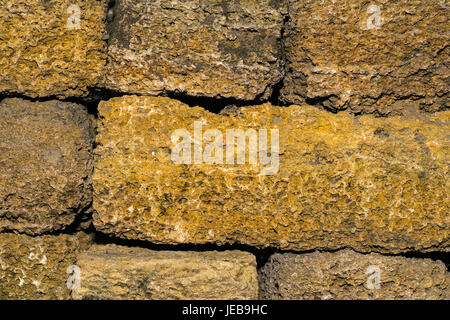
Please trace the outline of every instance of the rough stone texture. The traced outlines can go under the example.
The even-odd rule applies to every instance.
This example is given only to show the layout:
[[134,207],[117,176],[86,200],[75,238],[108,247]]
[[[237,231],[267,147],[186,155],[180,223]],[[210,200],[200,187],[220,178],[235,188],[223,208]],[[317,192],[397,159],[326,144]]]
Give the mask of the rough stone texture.
[[0,104],[0,231],[15,231],[32,235],[62,229],[73,222],[77,215],[89,207],[92,201],[92,177],[93,163],[92,150],[94,139],[94,121],[82,105],[55,101],[35,102],[14,98],[3,100]]
[[[394,299],[450,299],[450,274],[442,262],[425,259],[385,256],[373,253],[366,255],[349,250],[345,250],[334,253],[317,252],[305,254],[274,254],[262,269],[260,274],[261,292],[261,299]],[[378,266],[380,273],[379,289],[373,286],[374,282],[372,276],[374,272],[371,266]]]
[[[0,66],[0,92],[18,93],[33,97],[56,96],[60,97],[79,96],[86,95],[89,87],[101,84],[104,80],[104,67],[106,63],[105,28],[106,0],[99,1],[95,0],[84,1],[80,0],[3,0],[0,9]],[[70,29],[74,12],[68,11],[72,5],[77,5],[80,10],[80,29]]]
[[114,10],[115,17],[109,31],[108,59],[106,87],[124,92],[155,95],[164,92],[185,93],[194,96],[221,97],[230,97],[241,99],[267,98],[272,92],[273,86],[283,78],[283,70],[280,38],[284,18],[287,8],[284,1],[262,0],[234,0],[230,1],[214,0],[154,0],[150,1],[132,0],[117,0]]
[[67,272],[68,267],[75,263],[78,251],[89,248],[91,240],[86,234],[81,233],[74,235],[57,235],[59,236],[47,235],[38,237],[34,237],[5,233],[7,234],[0,234],[0,300],[19,299],[70,299],[70,293],[66,281],[71,276]]
[[[269,246],[296,250],[354,248],[360,251],[396,252],[411,251],[435,251],[450,247],[449,184],[449,144],[448,139],[450,112],[443,112],[436,115],[424,115],[422,119],[400,117],[382,118],[363,116],[356,118],[345,112],[333,114],[308,106],[274,107],[269,104],[240,108],[237,116],[226,116],[210,113],[200,107],[192,108],[170,98],[128,96],[100,102],[94,181],[94,224],[97,230],[123,238],[147,240],[157,243],[202,243],[213,242],[218,244],[238,242],[259,247]],[[173,164],[170,153],[175,144],[170,141],[174,130],[185,127],[192,136],[194,121],[203,121],[203,133],[209,128],[216,128],[224,133],[224,129],[249,128],[279,129],[280,143],[280,170],[276,175],[259,176],[261,165]]]
[[77,262],[81,270],[81,287],[72,291],[72,298],[77,299],[144,299],[161,300],[171,299],[258,299],[258,291],[256,263],[255,257],[248,253],[237,251],[212,252],[172,251],[154,251],[147,249],[126,247],[114,245],[94,245],[86,252],[81,253]]
[[[381,0],[373,1],[351,0],[326,0],[322,1],[308,0],[290,0],[289,14],[290,19],[286,27],[285,39],[287,74],[281,94],[281,100],[290,103],[302,104],[307,100],[318,103],[332,110],[346,109],[355,113],[375,113],[385,115],[405,114],[415,112],[419,109],[432,112],[448,108],[449,46],[448,18],[449,14],[448,2],[439,0]],[[368,25],[376,25],[376,11],[370,11],[369,6],[378,5],[380,9],[381,24],[379,29],[375,28],[368,29]]]

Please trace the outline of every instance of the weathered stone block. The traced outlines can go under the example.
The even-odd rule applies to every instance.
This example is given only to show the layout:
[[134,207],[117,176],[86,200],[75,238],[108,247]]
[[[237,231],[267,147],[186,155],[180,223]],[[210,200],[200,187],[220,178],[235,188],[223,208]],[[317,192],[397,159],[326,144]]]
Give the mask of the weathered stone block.
[[73,222],[76,216],[92,204],[92,180],[93,160],[92,151],[94,140],[94,121],[83,106],[77,104],[54,101],[42,102],[33,102],[16,98],[0,101],[0,231],[15,231],[32,235],[62,229]]
[[283,70],[280,38],[286,6],[284,1],[263,0],[259,1],[249,0],[232,1],[206,0],[155,0],[151,1],[129,0],[117,0],[114,9],[114,19],[109,31],[108,60],[106,84],[107,88],[124,92],[156,95],[163,92],[171,92],[210,97],[231,97],[245,100],[268,97],[272,92],[273,86],[282,79]]
[[261,299],[268,299],[369,299],[450,299],[450,274],[442,262],[429,259],[411,258],[391,256],[385,256],[378,254],[362,254],[349,250],[343,250],[335,253],[317,252],[305,254],[273,254],[261,271]]
[[80,254],[77,263],[81,271],[81,286],[77,289],[73,290],[72,295],[74,299],[150,299],[154,300],[181,299],[258,299],[256,260],[252,254],[238,251],[210,252],[175,251],[154,251],[142,248],[133,248],[114,245],[94,245],[87,251]]
[[0,234],[0,300],[19,299],[45,299],[58,300],[70,298],[70,292],[67,281],[71,274],[67,272],[70,266],[76,262],[76,257],[79,250],[87,249],[91,241],[87,235],[80,233],[76,235],[60,235],[56,236],[48,235],[36,237],[32,237],[24,235],[8,234]]
[[104,66],[106,62],[106,47],[104,39],[105,33],[106,0],[3,0],[0,9],[0,74],[0,92],[23,94],[32,97],[57,96],[62,98],[73,96],[82,96],[88,94],[88,88],[101,84],[104,80]]
[[347,109],[354,113],[373,113],[385,115],[407,114],[421,109],[432,112],[448,108],[448,63],[449,51],[448,14],[448,4],[439,0],[424,1],[418,0],[379,0],[375,1],[345,0],[338,1],[290,0],[289,11],[290,19],[286,25],[285,41],[287,66],[287,74],[281,94],[281,100],[290,103],[302,104],[306,101],[319,103],[329,109],[336,110]]
[[[398,252],[409,251],[437,251],[450,247],[450,229],[448,173],[449,168],[448,139],[450,112],[416,118],[362,116],[357,118],[345,112],[334,114],[304,106],[276,107],[269,104],[240,108],[236,115],[225,116],[211,113],[199,107],[193,108],[170,98],[127,96],[100,103],[94,181],[94,224],[97,230],[123,238],[145,240],[157,243],[241,243],[259,247],[269,246],[297,250],[354,248],[360,251]],[[266,151],[263,140],[259,139],[259,151],[273,152],[271,165],[263,165],[261,155],[255,164],[251,164],[247,153],[244,164],[226,164],[225,140],[219,141],[216,152],[223,155],[223,162],[207,164],[204,157],[213,137],[206,141],[207,129],[217,129],[225,138],[227,129],[259,130],[267,129],[270,143]],[[176,129],[185,129],[191,153],[202,144],[204,152],[190,164],[175,164],[172,158],[179,146],[179,140],[171,141]],[[279,130],[279,152],[270,146],[276,136],[270,133],[272,129]],[[272,175],[263,175],[268,167],[276,168],[276,157],[279,153],[279,170]],[[193,135],[194,124],[202,125],[203,137]]]

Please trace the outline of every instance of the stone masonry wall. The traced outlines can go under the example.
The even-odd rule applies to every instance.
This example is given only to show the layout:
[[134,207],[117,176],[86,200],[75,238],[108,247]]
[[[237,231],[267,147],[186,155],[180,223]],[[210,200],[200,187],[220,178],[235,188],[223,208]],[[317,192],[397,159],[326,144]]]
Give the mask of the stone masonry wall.
[[440,0],[322,0],[82,0],[3,0],[0,9],[0,299],[420,299],[450,299],[450,192],[449,27],[449,2]]

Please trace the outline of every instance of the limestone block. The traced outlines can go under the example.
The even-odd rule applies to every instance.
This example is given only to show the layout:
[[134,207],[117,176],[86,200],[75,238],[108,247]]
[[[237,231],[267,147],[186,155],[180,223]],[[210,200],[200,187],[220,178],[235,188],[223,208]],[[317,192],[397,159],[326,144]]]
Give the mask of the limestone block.
[[265,265],[261,271],[261,299],[309,299],[359,299],[387,299],[391,300],[406,299],[425,299],[430,300],[441,299],[446,300],[450,298],[450,274],[442,262],[419,258],[409,258],[397,256],[384,256],[376,253],[366,254],[357,253],[351,250],[344,250],[333,253],[318,252],[303,254],[274,254]]
[[[192,108],[178,101],[162,97],[144,97],[128,96],[100,102],[94,181],[94,224],[97,230],[126,239],[137,239],[166,244],[193,243],[240,243],[258,247],[274,247],[293,250],[334,249],[349,247],[366,252],[438,251],[450,247],[448,139],[450,111],[418,118],[361,116],[357,118],[346,112],[334,114],[305,106],[276,107],[269,104],[240,108],[237,114],[227,116],[211,113],[200,107]],[[245,139],[245,162],[238,164],[234,150],[230,148],[235,161],[227,165],[228,129],[254,129],[254,139]],[[185,139],[187,159],[190,163],[174,161],[173,155],[184,155],[180,152],[181,139],[177,136],[180,132],[187,135]],[[248,145],[259,146],[258,159],[252,165]],[[223,156],[221,161],[215,161],[212,150]],[[279,148],[275,149],[276,133],[278,129]],[[233,147],[241,140],[237,139],[229,145]],[[195,136],[196,125],[202,133]]]
[[14,98],[0,101],[0,231],[15,231],[32,235],[63,229],[74,221],[78,214],[82,214],[92,204],[92,182],[93,160],[92,152],[94,140],[94,122],[84,106],[76,104],[56,101],[35,102]]
[[286,66],[287,73],[281,93],[281,100],[288,103],[302,104],[306,101],[320,104],[328,109],[336,111],[346,109],[353,113],[371,113],[385,115],[409,114],[419,110],[432,112],[448,108],[449,49],[448,44],[450,37],[448,26],[449,7],[447,1],[433,0],[428,1],[414,0],[381,0],[373,1],[351,0],[326,0],[322,1],[308,0],[289,0],[289,13],[290,19],[287,23],[285,34]]
[[105,21],[107,0],[3,0],[0,6],[0,60],[0,92],[21,94],[32,97],[56,96],[60,98],[75,96],[86,96],[89,88],[102,84],[104,80],[104,66],[106,62]]
[[258,289],[255,257],[249,253],[237,251],[211,252],[171,251],[154,251],[149,249],[128,247],[113,245],[94,245],[87,251],[80,254],[77,263],[81,271],[81,286],[77,289],[73,290],[72,295],[74,299],[149,299],[153,300],[194,299],[258,299]]
[[192,96],[221,97],[249,100],[260,98],[266,98],[271,95],[273,88],[283,77],[283,70],[281,40],[283,21],[287,8],[285,1],[261,0],[234,0],[230,1],[214,0],[158,0],[152,1],[130,0],[117,0],[114,9],[114,19],[109,29],[108,59],[106,83],[107,88],[123,92],[155,95],[166,92],[187,94]]

